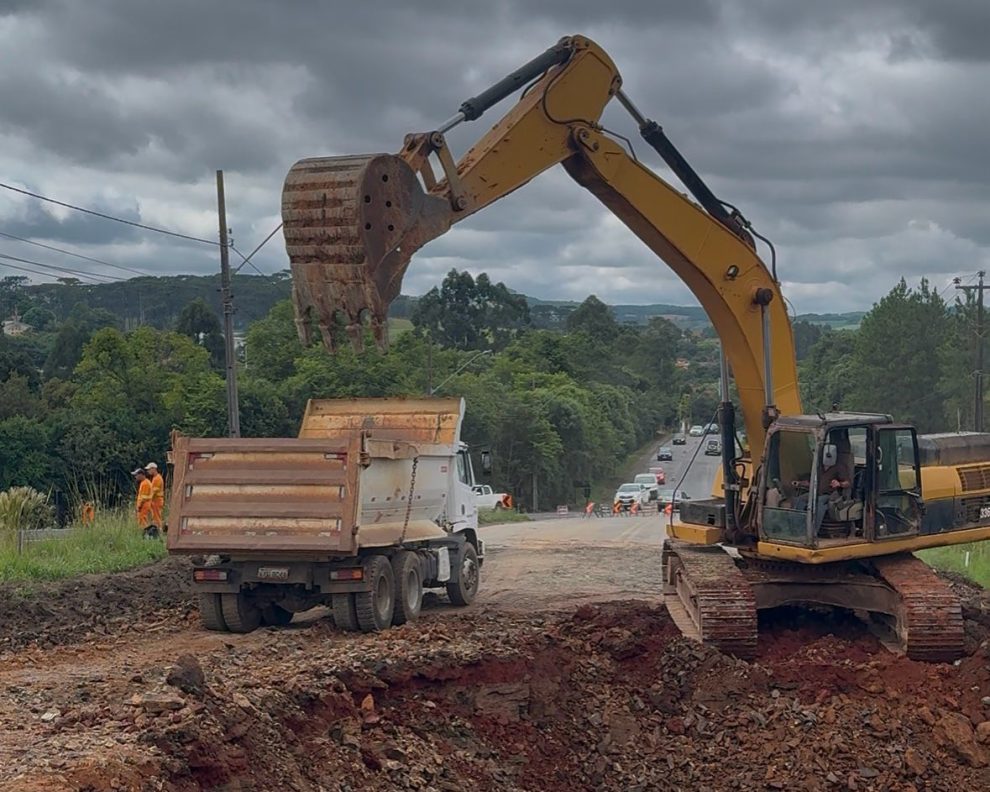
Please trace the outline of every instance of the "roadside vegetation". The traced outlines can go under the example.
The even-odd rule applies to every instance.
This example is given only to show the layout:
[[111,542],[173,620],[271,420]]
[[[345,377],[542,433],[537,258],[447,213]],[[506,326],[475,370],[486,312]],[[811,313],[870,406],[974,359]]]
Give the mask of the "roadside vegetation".
[[976,543],[936,548],[921,552],[917,554],[930,565],[937,569],[959,573],[984,587],[990,587],[990,542]]
[[529,522],[530,518],[527,514],[518,512],[514,510],[501,509],[497,510],[485,509],[479,511],[478,517],[479,525],[491,525],[524,522]]
[[65,535],[58,538],[24,541],[19,552],[16,530],[4,529],[0,536],[0,582],[30,582],[62,579],[88,573],[117,572],[152,562],[166,555],[164,541],[144,539],[130,511],[99,512],[92,523],[87,525],[77,524],[66,530]]

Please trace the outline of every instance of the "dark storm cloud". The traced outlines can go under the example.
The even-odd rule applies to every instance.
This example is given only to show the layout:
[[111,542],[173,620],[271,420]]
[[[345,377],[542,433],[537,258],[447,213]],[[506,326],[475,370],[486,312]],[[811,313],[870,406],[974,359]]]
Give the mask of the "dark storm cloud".
[[[833,0],[829,3],[788,0],[634,0],[606,4],[584,0],[404,3],[393,0],[359,2],[148,0],[0,0],[0,43],[6,62],[0,81],[0,169],[6,177],[80,204],[107,206],[146,222],[211,236],[216,232],[211,180],[216,167],[228,171],[228,210],[241,247],[250,248],[278,222],[280,181],[294,160],[307,156],[397,150],[406,132],[432,129],[468,98],[567,34],[586,33],[604,46],[623,73],[624,87],[648,115],[657,119],[711,185],[777,241],[788,295],[805,311],[827,292],[831,311],[867,306],[903,275],[951,277],[953,270],[989,265],[990,161],[983,153],[990,114],[983,87],[990,78],[990,4],[981,0]],[[579,298],[592,290],[608,300],[689,300],[685,287],[592,197],[556,168],[424,248],[408,272],[407,291],[427,290],[453,266],[482,272],[536,296]],[[164,240],[81,219],[31,210],[0,195],[0,230],[92,246],[106,255],[127,256],[159,271],[210,271],[215,265],[209,250],[192,256]],[[638,157],[671,178],[620,108],[609,107],[604,123],[632,138]],[[448,135],[454,152],[464,152],[510,105],[506,103]],[[278,238],[257,259],[272,271],[286,266]]]

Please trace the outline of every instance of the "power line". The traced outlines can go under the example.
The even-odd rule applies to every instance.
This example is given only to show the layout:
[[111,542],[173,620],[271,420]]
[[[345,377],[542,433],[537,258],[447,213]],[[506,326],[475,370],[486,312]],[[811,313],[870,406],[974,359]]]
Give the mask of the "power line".
[[[237,250],[231,246],[242,258],[243,260],[242,264],[235,270],[235,273],[241,269],[246,264],[250,263],[253,257],[284,225],[280,223],[269,234],[249,255],[245,257]],[[264,274],[252,263],[252,267],[261,274]]]
[[150,231],[174,237],[216,246],[220,244],[216,241],[197,237],[157,227],[147,225],[67,203],[0,182],[0,188],[2,188],[76,211]]
[[85,277],[90,279],[103,278],[112,281],[123,281],[125,279],[114,276],[87,272],[70,268],[49,265],[34,261],[0,253],[0,258],[34,266],[43,268],[49,270]]
[[[45,272],[41,270],[16,265],[5,262],[0,262],[0,267],[8,268],[46,277],[50,277],[50,273]],[[94,283],[98,283],[95,280]]]
[[42,248],[72,256],[105,266],[143,276],[149,275],[149,273],[139,270],[115,264],[42,243],[0,231],[1,236],[24,243],[34,245]]
[[250,260],[250,256],[245,257],[233,244],[229,244],[230,249],[243,259],[242,263],[233,271],[234,275],[242,269],[244,265],[249,265],[260,275],[264,276],[266,274],[260,270],[254,262]]

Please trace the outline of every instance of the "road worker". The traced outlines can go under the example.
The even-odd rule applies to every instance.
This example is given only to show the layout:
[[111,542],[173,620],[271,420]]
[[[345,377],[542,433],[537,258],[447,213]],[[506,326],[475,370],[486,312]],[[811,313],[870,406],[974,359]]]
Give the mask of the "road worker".
[[146,473],[150,481],[152,497],[151,503],[152,519],[152,523],[159,528],[164,527],[164,481],[155,462],[149,462],[145,467]]
[[136,511],[138,524],[146,537],[152,534],[152,487],[151,482],[145,470],[137,467],[132,473],[138,483],[138,490],[136,498]]

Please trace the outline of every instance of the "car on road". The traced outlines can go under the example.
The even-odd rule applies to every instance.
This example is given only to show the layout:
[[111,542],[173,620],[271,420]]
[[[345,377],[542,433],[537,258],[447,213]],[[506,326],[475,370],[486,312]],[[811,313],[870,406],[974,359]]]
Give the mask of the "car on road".
[[656,500],[659,487],[659,483],[656,474],[652,473],[646,473],[644,474],[638,474],[634,476],[633,483],[645,485],[649,501]]
[[657,461],[669,461],[673,459],[673,454],[672,449],[668,446],[663,446],[658,449],[657,456]]
[[508,509],[512,507],[512,500],[510,495],[506,493],[495,492],[490,485],[472,485],[472,490],[475,495],[476,505],[479,510],[485,510],[489,509],[497,511],[504,509]]
[[714,438],[707,440],[704,452],[705,455],[720,455],[722,450],[721,441],[717,439]]
[[686,445],[686,436],[680,433],[673,436],[672,441],[673,445]]
[[648,471],[655,476],[656,482],[659,486],[666,483],[666,478],[664,468],[658,465],[656,466],[651,466]]
[[700,425],[695,425],[690,428],[689,433],[690,437],[699,437],[704,435],[705,431],[704,427]]
[[714,423],[709,423],[706,428],[705,431],[706,434],[715,434],[719,433],[719,426]]
[[621,485],[616,491],[613,499],[613,503],[618,505],[622,510],[628,510],[632,507],[633,503],[637,503],[641,507],[647,503],[649,499],[649,493],[645,484],[629,482]]
[[661,488],[658,493],[657,504],[660,511],[663,511],[667,505],[673,502],[673,510],[678,510],[679,504],[684,501],[690,500],[690,496],[682,490],[676,490],[676,498],[674,488]]

